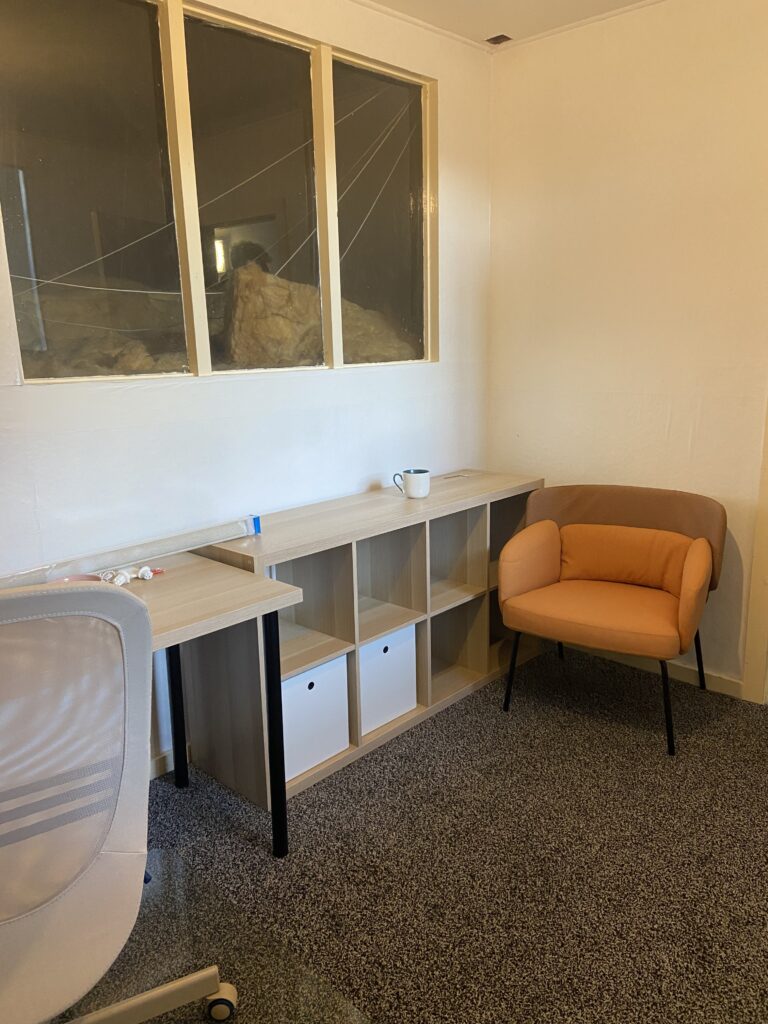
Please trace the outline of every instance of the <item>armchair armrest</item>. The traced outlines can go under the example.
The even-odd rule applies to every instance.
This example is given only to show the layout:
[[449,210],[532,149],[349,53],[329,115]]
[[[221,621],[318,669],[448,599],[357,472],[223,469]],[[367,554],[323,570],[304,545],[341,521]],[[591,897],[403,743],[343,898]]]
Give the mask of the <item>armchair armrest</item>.
[[510,539],[502,550],[499,561],[498,595],[501,606],[508,598],[559,582],[561,569],[561,537],[557,524],[551,520],[541,520],[527,527]]
[[698,627],[708,595],[713,562],[710,544],[705,538],[697,538],[691,545],[686,556],[683,568],[678,615],[678,625],[681,644],[680,653],[687,651],[692,643]]

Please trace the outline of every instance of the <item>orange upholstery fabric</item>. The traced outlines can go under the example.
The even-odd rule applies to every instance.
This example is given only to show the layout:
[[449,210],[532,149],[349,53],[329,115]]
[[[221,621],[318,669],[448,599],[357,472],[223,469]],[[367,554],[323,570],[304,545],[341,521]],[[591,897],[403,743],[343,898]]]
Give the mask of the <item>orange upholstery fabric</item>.
[[666,591],[620,583],[586,580],[566,580],[506,599],[501,606],[503,621],[508,628],[547,638],[615,652],[666,660],[680,654],[680,639],[678,631],[678,599]]
[[668,531],[622,526],[585,524],[562,526],[561,580],[598,580],[659,588],[679,598],[685,559],[693,542],[688,536]]
[[561,554],[560,531],[553,521],[542,521],[527,528],[511,538],[502,550],[499,561],[499,598],[502,602],[510,597],[554,583],[560,580]]
[[572,524],[619,525],[676,532],[692,539],[705,538],[711,545],[713,561],[710,589],[714,590],[719,582],[726,532],[726,511],[720,503],[708,497],[683,491],[616,485],[569,485],[542,488],[531,493],[526,505],[526,524],[530,525],[541,520],[553,520],[560,528]]
[[707,597],[712,569],[712,553],[708,541],[700,537],[692,543],[687,555],[683,571],[679,607],[679,616],[680,652],[683,653],[689,649],[697,631]]

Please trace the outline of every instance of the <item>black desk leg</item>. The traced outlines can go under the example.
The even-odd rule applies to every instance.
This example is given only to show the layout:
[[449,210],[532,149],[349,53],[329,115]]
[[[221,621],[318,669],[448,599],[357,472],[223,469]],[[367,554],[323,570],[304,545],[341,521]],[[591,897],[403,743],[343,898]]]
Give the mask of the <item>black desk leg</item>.
[[287,804],[285,770],[281,679],[278,613],[273,612],[263,616],[263,627],[266,680],[267,730],[273,846],[273,856],[280,858],[288,854]]
[[177,788],[183,788],[189,785],[184,707],[180,650],[177,644],[166,649],[170,711],[175,784]]

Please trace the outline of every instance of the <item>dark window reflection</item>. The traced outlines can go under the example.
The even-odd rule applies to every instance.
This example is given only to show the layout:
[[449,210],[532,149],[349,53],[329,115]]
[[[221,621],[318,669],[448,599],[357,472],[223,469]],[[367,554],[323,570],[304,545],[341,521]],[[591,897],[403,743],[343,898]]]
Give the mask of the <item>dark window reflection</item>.
[[422,359],[424,355],[423,272],[423,183],[421,87],[335,60],[334,85],[344,358],[349,363]]
[[186,21],[187,59],[209,322],[214,370],[322,364],[323,360],[314,175],[310,57],[305,51],[188,17]]
[[0,7],[0,196],[24,371],[28,378],[185,371],[187,361],[168,159],[156,7],[138,0],[2,0]]

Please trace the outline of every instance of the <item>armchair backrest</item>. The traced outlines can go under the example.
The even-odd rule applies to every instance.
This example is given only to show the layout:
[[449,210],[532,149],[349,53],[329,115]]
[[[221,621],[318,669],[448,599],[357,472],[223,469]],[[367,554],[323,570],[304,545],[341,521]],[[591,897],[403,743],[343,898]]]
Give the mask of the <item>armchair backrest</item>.
[[576,524],[596,524],[610,526],[624,526],[666,531],[695,539],[701,537],[708,541],[712,550],[712,572],[709,590],[717,589],[721,570],[727,522],[725,509],[720,503],[708,497],[681,491],[618,485],[566,485],[538,489],[529,495],[526,508],[526,525],[543,520],[552,520],[561,528]]
[[135,920],[140,898],[145,856],[149,768],[151,637],[147,608],[132,595],[105,583],[18,589],[0,593],[0,958],[0,1004],[14,1007],[14,1019],[22,1024],[47,1020],[70,1005],[96,983],[125,943]]

